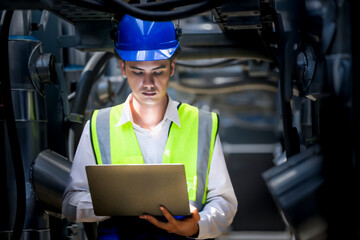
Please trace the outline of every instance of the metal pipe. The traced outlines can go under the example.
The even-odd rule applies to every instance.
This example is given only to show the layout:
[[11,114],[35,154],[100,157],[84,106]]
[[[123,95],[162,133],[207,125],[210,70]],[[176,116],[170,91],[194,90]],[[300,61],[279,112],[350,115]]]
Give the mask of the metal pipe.
[[209,46],[205,47],[181,47],[181,53],[179,57],[180,60],[188,60],[205,59],[228,58],[235,59],[239,59],[250,60],[248,59],[256,60],[273,61],[271,57],[267,53],[267,52],[260,47],[256,48],[252,48],[248,46],[244,46],[243,48],[237,47],[214,47]]
[[176,63],[177,66],[185,67],[190,68],[207,68],[224,67],[236,65],[242,65],[240,64],[246,65],[244,64],[248,62],[243,62],[236,59],[224,59],[226,60],[222,60],[215,62],[205,63],[201,64],[197,64],[189,63],[185,61],[177,60]]
[[31,177],[33,186],[35,191],[36,198],[46,205],[46,209],[61,218],[62,200],[63,193],[65,190],[68,178],[69,178],[71,167],[71,162],[66,158],[48,149],[39,153],[35,160],[33,164],[32,173]]
[[277,87],[265,84],[247,84],[231,86],[226,87],[210,88],[198,88],[184,85],[174,82],[170,82],[168,86],[175,89],[178,91],[186,92],[188,93],[213,95],[214,94],[227,94],[236,92],[247,91],[255,90],[256,91],[267,91],[275,93],[279,93]]

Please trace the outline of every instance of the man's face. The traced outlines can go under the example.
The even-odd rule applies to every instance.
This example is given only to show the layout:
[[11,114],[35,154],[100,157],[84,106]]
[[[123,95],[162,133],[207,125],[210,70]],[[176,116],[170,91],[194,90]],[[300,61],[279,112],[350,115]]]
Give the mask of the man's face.
[[133,96],[139,104],[143,104],[150,105],[159,103],[163,101],[167,101],[166,93],[170,77],[173,76],[174,72],[175,63],[173,60],[170,64],[170,60],[161,60],[157,61],[126,61],[126,63],[121,61],[120,63],[123,75],[127,77],[129,85],[133,93]]

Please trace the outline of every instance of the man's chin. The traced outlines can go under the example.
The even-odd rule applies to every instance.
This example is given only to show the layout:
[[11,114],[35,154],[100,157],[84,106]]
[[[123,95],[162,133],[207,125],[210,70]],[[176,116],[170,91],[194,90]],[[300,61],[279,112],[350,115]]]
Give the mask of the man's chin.
[[[147,105],[148,106],[161,105],[164,100],[165,99],[160,98],[159,95],[151,96],[145,96],[143,95],[136,98],[138,103],[145,106]],[[167,102],[167,98],[166,96],[166,100]]]
[[150,105],[148,106],[158,105],[161,101],[159,99],[147,98],[146,99],[142,99],[141,104]]

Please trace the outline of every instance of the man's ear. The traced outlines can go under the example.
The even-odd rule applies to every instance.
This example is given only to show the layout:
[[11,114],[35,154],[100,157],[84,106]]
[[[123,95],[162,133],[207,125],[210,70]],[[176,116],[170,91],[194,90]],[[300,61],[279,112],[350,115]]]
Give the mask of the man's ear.
[[119,61],[122,73],[124,77],[126,77],[125,64],[126,63],[122,60]]
[[170,62],[170,76],[173,76],[175,72],[175,64],[176,66],[175,62],[177,61],[173,60]]

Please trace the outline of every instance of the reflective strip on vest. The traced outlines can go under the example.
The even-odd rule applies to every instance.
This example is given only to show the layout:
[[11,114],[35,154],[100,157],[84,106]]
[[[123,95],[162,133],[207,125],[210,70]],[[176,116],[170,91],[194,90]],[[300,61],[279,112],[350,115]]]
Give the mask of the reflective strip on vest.
[[[163,163],[184,163],[188,188],[189,199],[200,211],[205,203],[206,199],[208,176],[213,151],[218,128],[218,116],[214,113],[206,112],[187,104],[181,104],[178,109],[181,128],[176,124],[171,124],[167,141],[162,160]],[[90,125],[92,142],[97,164],[143,164],[144,160],[133,128],[130,121],[122,125],[116,126],[121,116],[123,105],[117,105],[117,106],[100,110],[95,110],[92,115]]]

